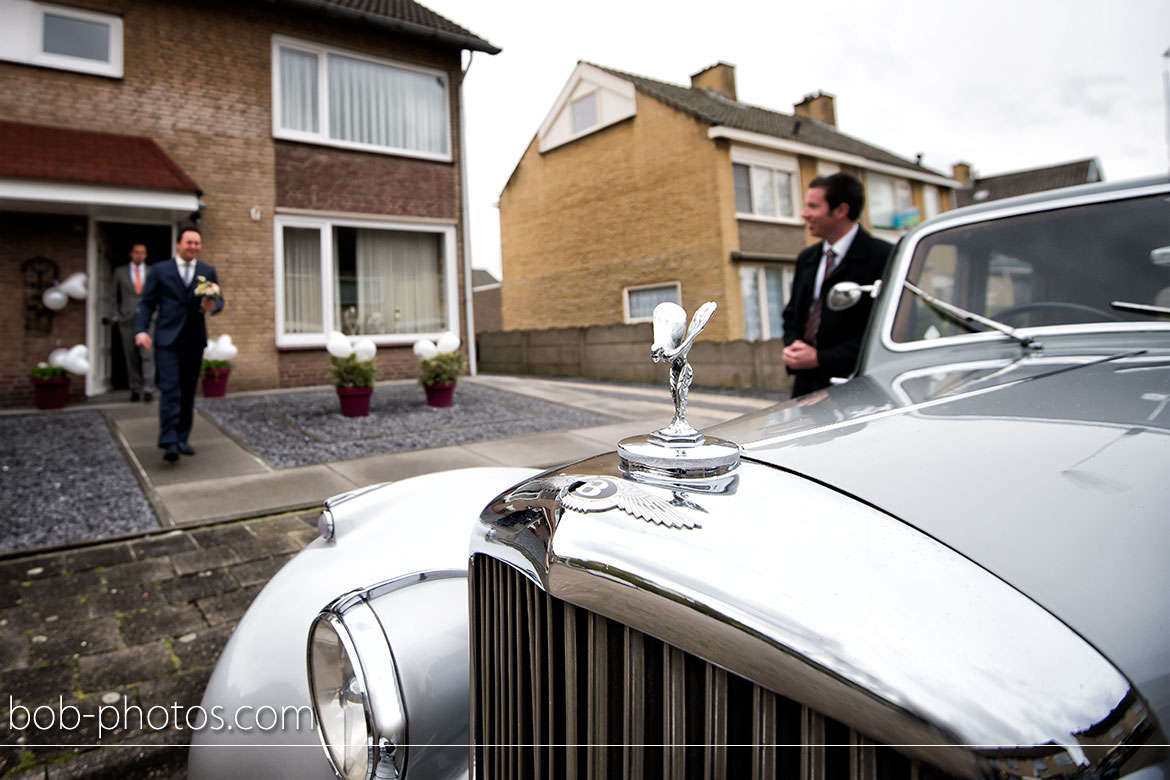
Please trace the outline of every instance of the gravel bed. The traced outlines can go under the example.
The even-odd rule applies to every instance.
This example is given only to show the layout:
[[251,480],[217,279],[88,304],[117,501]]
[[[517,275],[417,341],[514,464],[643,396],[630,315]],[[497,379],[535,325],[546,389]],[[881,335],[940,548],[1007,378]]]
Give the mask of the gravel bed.
[[158,528],[158,521],[138,482],[101,414],[96,411],[0,416],[0,495],[4,495],[5,507],[0,519],[0,552],[69,543]]
[[441,409],[427,406],[421,386],[406,383],[377,386],[373,394],[368,418],[343,418],[337,397],[333,389],[200,400],[199,409],[232,436],[276,468],[302,466],[374,455],[469,443],[512,436],[609,424],[617,419],[521,395],[464,382],[458,384],[453,407]]

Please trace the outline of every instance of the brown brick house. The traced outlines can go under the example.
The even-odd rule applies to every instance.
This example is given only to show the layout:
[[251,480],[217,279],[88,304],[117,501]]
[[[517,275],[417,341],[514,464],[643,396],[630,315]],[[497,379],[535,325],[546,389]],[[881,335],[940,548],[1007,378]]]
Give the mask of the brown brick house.
[[504,188],[500,200],[503,283],[502,318],[505,331],[645,322],[658,301],[672,300],[692,311],[705,300],[717,301],[721,310],[703,334],[711,340],[766,339],[780,336],[779,314],[788,294],[795,255],[811,241],[800,218],[805,188],[815,176],[842,170],[857,176],[866,186],[869,203],[862,222],[877,235],[894,238],[919,219],[953,207],[958,181],[843,133],[836,128],[834,97],[823,93],[807,96],[791,115],[752,106],[737,100],[734,67],[722,62],[692,76],[690,86],[680,86],[581,62],[572,74]]
[[[126,260],[131,243],[146,242],[152,263],[171,256],[175,227],[197,219],[204,234],[204,258],[217,267],[228,305],[211,326],[212,336],[229,332],[240,349],[231,382],[238,389],[295,386],[329,381],[324,339],[332,328],[376,340],[383,377],[412,376],[417,368],[409,347],[417,338],[454,330],[466,339],[471,277],[463,268],[462,50],[498,52],[494,45],[410,0],[173,0],[78,0],[67,5],[31,0],[0,0],[6,28],[0,46],[0,290],[17,302],[0,315],[0,405],[30,405],[32,396],[25,372],[57,347],[88,344],[94,370],[74,393],[100,394],[118,382],[107,315],[111,271]],[[89,276],[89,297],[50,314],[36,303],[44,286],[80,270]]]

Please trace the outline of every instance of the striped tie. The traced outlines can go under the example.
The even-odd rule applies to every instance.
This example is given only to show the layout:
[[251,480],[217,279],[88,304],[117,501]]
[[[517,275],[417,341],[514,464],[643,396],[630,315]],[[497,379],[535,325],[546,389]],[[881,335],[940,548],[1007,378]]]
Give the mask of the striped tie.
[[830,247],[825,254],[825,269],[820,292],[810,309],[803,340],[809,345],[816,346],[817,342],[817,335],[820,327],[824,294],[828,286],[828,278],[837,266],[837,253]]

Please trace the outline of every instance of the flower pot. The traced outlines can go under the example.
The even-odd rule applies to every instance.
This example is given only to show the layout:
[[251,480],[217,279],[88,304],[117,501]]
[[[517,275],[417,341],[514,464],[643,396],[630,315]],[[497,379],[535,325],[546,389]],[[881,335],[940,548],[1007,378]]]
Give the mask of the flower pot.
[[36,405],[39,410],[54,410],[64,408],[67,401],[71,377],[30,378],[33,385]]
[[443,383],[425,384],[423,386],[425,391],[428,405],[435,407],[450,407],[453,403],[453,398],[456,382],[447,382]]
[[205,398],[222,397],[226,394],[226,388],[231,369],[229,368],[222,368],[218,369],[207,369],[202,376],[202,393]]
[[340,388],[336,388],[341,408],[342,414],[347,417],[361,417],[368,416],[373,387],[349,388]]

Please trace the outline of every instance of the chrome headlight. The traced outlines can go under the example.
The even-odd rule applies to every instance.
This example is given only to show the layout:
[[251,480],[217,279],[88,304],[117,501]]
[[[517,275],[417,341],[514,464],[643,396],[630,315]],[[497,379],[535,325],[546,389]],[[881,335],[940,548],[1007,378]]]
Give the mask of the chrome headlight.
[[469,723],[466,572],[443,571],[414,574],[343,596],[324,609],[311,626],[308,643],[309,690],[322,744],[333,769],[345,780],[368,780],[374,777],[405,777],[409,763],[411,780],[440,780],[465,774]]
[[310,631],[308,666],[311,698],[322,744],[335,771],[346,780],[365,780],[372,777],[379,761],[391,760],[400,774],[406,756],[396,748],[405,744],[405,718],[392,654],[373,611],[359,594],[341,600],[315,620]]

